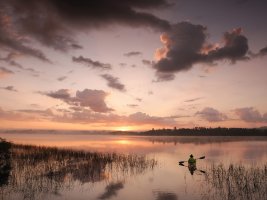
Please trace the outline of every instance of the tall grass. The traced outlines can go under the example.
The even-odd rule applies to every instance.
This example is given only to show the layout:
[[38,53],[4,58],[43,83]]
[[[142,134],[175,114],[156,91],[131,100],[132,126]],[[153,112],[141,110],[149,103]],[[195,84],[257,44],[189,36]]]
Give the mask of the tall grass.
[[243,165],[236,165],[230,164],[227,168],[221,164],[219,165],[212,165],[207,174],[205,180],[207,184],[205,184],[208,189],[206,193],[203,197],[203,199],[207,199],[222,200],[220,199],[229,200],[262,200],[267,199],[267,164],[260,166],[253,166],[247,167]]
[[0,187],[2,191],[3,196],[7,199],[11,198],[13,194],[19,194],[25,199],[43,199],[45,194],[46,195],[58,194],[61,190],[72,189],[77,184],[91,184],[104,180],[117,178],[122,179],[128,176],[144,173],[146,170],[153,169],[157,164],[156,160],[147,158],[146,156],[133,155],[129,154],[106,153],[102,153],[79,151],[47,147],[42,147],[27,145],[22,145],[12,144],[10,148],[10,175],[5,187]]

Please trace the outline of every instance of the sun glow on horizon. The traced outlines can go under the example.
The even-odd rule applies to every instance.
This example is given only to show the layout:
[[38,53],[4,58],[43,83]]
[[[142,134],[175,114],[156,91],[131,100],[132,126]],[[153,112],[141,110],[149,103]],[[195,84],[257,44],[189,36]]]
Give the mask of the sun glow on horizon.
[[129,126],[119,126],[121,127],[116,127],[115,130],[120,131],[131,131],[135,130],[133,127]]

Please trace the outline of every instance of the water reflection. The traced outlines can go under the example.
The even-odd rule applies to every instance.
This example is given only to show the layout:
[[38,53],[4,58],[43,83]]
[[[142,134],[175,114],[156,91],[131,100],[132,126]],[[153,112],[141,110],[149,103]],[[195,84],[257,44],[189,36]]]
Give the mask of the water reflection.
[[176,194],[175,193],[167,192],[166,192],[159,191],[155,193],[156,197],[156,200],[178,200],[178,198]]
[[5,185],[8,184],[8,180],[10,175],[11,167],[10,156],[10,152],[11,144],[5,141],[0,138],[0,187]]
[[[21,197],[18,199],[49,199],[48,195],[60,195],[61,191],[72,190],[79,184],[91,183],[91,184],[105,180],[121,179],[125,179],[125,177],[139,174],[144,172],[149,169],[153,169],[157,163],[154,159],[149,159],[145,156],[141,156],[125,154],[107,153],[95,153],[54,148],[32,146],[26,145],[12,145],[6,148],[5,143],[0,142],[1,152],[1,162],[6,161],[1,164],[0,174],[1,182],[0,188],[3,199],[13,199],[17,196]],[[108,198],[116,195],[119,190],[123,188],[123,182],[118,182],[116,183],[112,183],[106,187],[105,191],[98,199],[108,199]],[[1,186],[6,185],[5,188]]]
[[98,199],[109,199],[115,196],[117,196],[118,191],[122,189],[123,189],[124,185],[125,184],[121,181],[114,183],[112,182],[106,186],[105,191],[104,193],[100,195]]
[[[183,200],[206,199],[216,200],[225,199],[250,199],[261,200],[266,199],[266,181],[267,138],[257,137],[228,137],[224,138],[218,137],[160,137],[127,136],[65,135],[55,135],[51,134],[41,135],[25,135],[13,134],[7,139],[16,142],[31,143],[39,145],[56,145],[61,147],[77,149],[73,151],[53,148],[16,146],[12,147],[11,156],[9,160],[11,169],[0,187],[0,199],[16,199],[90,199],[95,200],[99,199],[134,200],[138,199],[155,200],[172,200],[179,199]],[[197,165],[192,176],[186,161],[183,166],[179,165],[179,160],[186,160],[191,153],[197,158],[206,156],[205,159],[197,161]],[[95,151],[99,153],[89,153]]]

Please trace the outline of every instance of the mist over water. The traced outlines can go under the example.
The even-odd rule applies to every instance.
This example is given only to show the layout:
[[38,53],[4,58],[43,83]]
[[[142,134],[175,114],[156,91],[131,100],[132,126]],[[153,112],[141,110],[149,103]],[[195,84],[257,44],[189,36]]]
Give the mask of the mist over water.
[[[167,137],[160,136],[154,137],[145,136],[109,135],[63,134],[51,134],[1,133],[0,137],[17,144],[29,144],[43,147],[28,147],[24,145],[16,145],[11,148],[11,157],[6,159],[10,166],[5,175],[1,172],[0,199],[131,199],[154,199],[158,200],[197,199],[266,199],[267,163],[267,139],[263,137]],[[197,166],[192,175],[186,163],[182,166],[177,163],[181,161],[186,161],[191,153],[197,158],[205,155],[205,159],[197,160]]]

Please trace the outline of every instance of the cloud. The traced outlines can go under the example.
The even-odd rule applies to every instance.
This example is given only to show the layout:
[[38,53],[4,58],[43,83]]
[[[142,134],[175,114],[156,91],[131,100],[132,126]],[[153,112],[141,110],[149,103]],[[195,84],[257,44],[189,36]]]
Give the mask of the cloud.
[[108,127],[117,126],[140,126],[144,125],[161,126],[166,126],[170,127],[177,126],[176,117],[173,116],[169,117],[162,117],[152,116],[145,113],[139,112],[128,115],[119,115],[108,112],[96,112],[91,109],[78,105],[70,105],[69,109],[57,109],[54,111],[50,109],[46,109],[42,110],[38,109],[25,109],[13,111],[6,111],[0,108],[0,120],[15,121],[50,121],[62,123],[85,124],[97,124],[103,127],[108,126]]
[[81,45],[77,44],[71,44],[71,47],[74,49],[83,49],[83,47]]
[[120,63],[118,64],[122,67],[126,67],[128,65],[125,63]]
[[186,102],[189,103],[187,102],[192,102],[202,99],[204,97],[200,97],[196,98],[190,99],[183,101]]
[[104,28],[115,25],[124,25],[134,27],[149,27],[155,30],[167,30],[170,26],[168,21],[159,18],[148,12],[149,10],[157,8],[160,9],[171,5],[165,0],[145,1],[116,1],[104,0],[96,1],[78,0],[74,1],[54,0],[39,1],[33,0],[28,0],[24,2],[18,0],[4,1],[0,0],[0,45],[11,51],[19,52],[25,55],[32,56],[46,62],[51,62],[41,50],[31,47],[33,43],[37,42],[48,47],[65,52],[71,49],[81,49],[82,47],[74,38],[77,31],[95,28]]
[[160,72],[156,72],[157,79],[152,81],[153,82],[157,82],[170,81],[175,79],[175,75],[171,73],[167,73],[163,72],[165,73]]
[[104,63],[97,61],[93,61],[92,59],[83,57],[84,56],[74,57],[76,56],[72,57],[72,61],[75,62],[85,65],[92,68],[104,70],[109,70],[113,67],[109,64]]
[[132,52],[124,53],[124,56],[129,57],[142,55],[142,53],[138,51],[130,51]]
[[97,112],[104,113],[109,112],[114,110],[106,106],[105,100],[108,95],[108,93],[107,93],[102,90],[97,90],[85,89],[82,91],[76,91],[76,95],[75,96],[71,96],[70,91],[67,89],[61,89],[54,92],[39,92],[40,94],[48,96],[57,99],[59,99],[72,106],[89,107],[92,111]]
[[47,7],[47,3],[51,7],[52,7],[51,11],[57,11],[57,16],[65,23],[77,27],[104,27],[108,25],[118,24],[131,26],[136,27],[142,26],[146,27],[150,27],[161,30],[169,27],[169,23],[165,20],[163,20],[149,13],[140,10],[148,10],[154,8],[161,8],[166,7],[170,5],[166,0],[146,1],[113,1],[107,0],[93,1],[79,0],[74,3],[70,1],[56,0],[57,1],[51,0],[49,1],[45,1],[45,5],[41,5]]
[[117,90],[122,91],[120,92],[124,92],[126,91],[125,86],[124,84],[120,83],[118,78],[111,76],[113,75],[106,74],[102,74],[101,77],[105,79],[108,82],[108,86]]
[[142,102],[143,99],[141,98],[137,98],[136,99],[138,102]]
[[148,95],[153,95],[155,93],[152,91],[148,91]]
[[229,118],[226,115],[213,108],[209,107],[204,108],[202,111],[200,111],[196,112],[196,115],[198,115],[205,120],[209,121],[210,122],[215,122],[227,120]]
[[12,74],[14,74],[14,72],[10,70],[3,67],[0,67],[0,78],[2,78]]
[[128,123],[141,124],[148,124],[167,125],[172,126],[176,124],[176,122],[173,118],[167,117],[161,117],[151,116],[145,113],[139,112],[138,112],[130,115],[129,115],[127,120],[126,121],[130,122]]
[[68,76],[62,76],[56,79],[59,81],[62,81],[68,78],[66,77]]
[[72,98],[70,93],[68,89],[62,89],[58,90],[54,92],[39,92],[39,93],[53,98],[62,100],[66,102],[70,101],[68,100],[72,101]]
[[158,77],[158,81],[166,81],[174,79],[174,73],[182,71],[186,71],[192,68],[194,64],[201,63],[212,63],[216,61],[224,60],[228,60],[233,63],[239,60],[245,60],[249,58],[246,55],[249,49],[248,45],[248,41],[246,37],[242,34],[242,29],[240,28],[235,29],[229,32],[225,32],[223,38],[223,44],[211,44],[207,42],[207,28],[201,25],[197,25],[186,22],[181,22],[172,26],[170,30],[162,34],[160,38],[162,43],[163,43],[163,47],[156,50],[155,57],[157,61],[153,64],[153,68],[156,69],[156,76]]
[[123,182],[119,182],[115,183],[111,182],[110,184],[106,186],[105,191],[103,194],[98,197],[98,199],[109,199],[115,196],[117,196],[118,191],[124,188],[124,184]]
[[267,46],[263,48],[258,51],[257,53],[249,52],[250,56],[255,57],[255,58],[258,57],[262,57],[267,55]]
[[15,86],[8,86],[6,87],[0,87],[2,89],[14,92],[19,92],[13,87]]
[[267,47],[260,49],[259,54],[262,55],[266,55],[267,53]]
[[142,62],[143,64],[148,66],[152,66],[153,62],[149,60],[143,59]]
[[85,108],[77,107],[78,109],[72,107],[73,112],[67,113],[66,113],[62,116],[58,116],[53,119],[56,121],[68,123],[76,123],[89,124],[98,123],[103,125],[114,126],[122,126],[120,125],[135,126],[147,125],[158,126],[175,126],[178,124],[177,123],[173,117],[163,117],[151,116],[145,113],[139,112],[128,115],[128,116],[109,113],[92,112],[92,111]]
[[113,111],[113,109],[107,107],[106,102],[105,104],[105,99],[108,95],[108,93],[107,93],[102,90],[96,90],[85,89],[85,90],[76,92],[76,99],[77,97],[79,104],[80,102],[80,106],[86,107],[90,107],[93,111],[98,112],[104,112],[102,113]]
[[128,107],[135,108],[139,106],[140,105],[134,104],[127,104]]
[[264,113],[263,115],[257,110],[252,107],[247,107],[243,108],[238,108],[234,110],[235,114],[242,120],[248,122],[267,122],[267,113]]
[[[0,120],[15,121],[40,121],[41,119],[48,118],[46,113],[45,118],[44,116],[44,112],[48,112],[47,110],[45,111],[34,111],[30,112],[29,110],[25,111],[22,110],[18,111],[9,111],[3,110],[0,106]],[[51,116],[50,114],[49,118],[51,118]],[[51,115],[51,111],[50,113]]]
[[30,72],[36,75],[40,74],[39,73],[39,72],[32,68],[26,68],[24,67],[20,64],[13,59],[15,59],[20,56],[22,56],[18,53],[14,52],[9,52],[6,57],[0,58],[0,61],[3,61],[13,67],[15,67],[21,70]]

